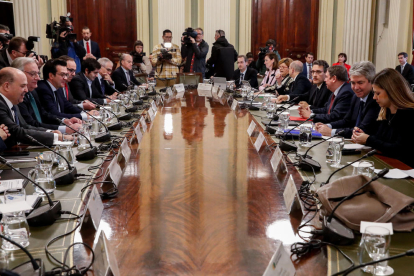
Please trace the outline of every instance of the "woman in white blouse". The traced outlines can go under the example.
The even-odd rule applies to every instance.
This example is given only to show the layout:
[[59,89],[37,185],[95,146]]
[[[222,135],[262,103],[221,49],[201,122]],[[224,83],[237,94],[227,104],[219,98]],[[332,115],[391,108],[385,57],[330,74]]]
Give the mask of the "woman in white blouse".
[[265,76],[259,88],[260,92],[261,91],[267,87],[272,86],[275,84],[277,79],[280,78],[280,71],[278,68],[278,60],[276,54],[272,52],[273,53],[270,53],[266,54],[264,61],[266,66],[267,72],[266,70]]

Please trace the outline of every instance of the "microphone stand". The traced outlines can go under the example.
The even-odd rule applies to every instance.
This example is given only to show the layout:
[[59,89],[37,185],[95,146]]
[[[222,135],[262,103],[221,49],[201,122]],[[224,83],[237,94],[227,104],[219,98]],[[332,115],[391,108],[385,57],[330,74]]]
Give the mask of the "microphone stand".
[[[134,105],[142,105],[143,103],[144,102],[142,101],[148,99],[148,96],[146,96],[142,97],[142,98],[143,100],[137,100],[139,101],[132,102],[132,100],[128,97],[133,104]],[[122,84],[123,86],[127,88],[127,90],[130,90],[132,86],[127,86],[124,84]],[[139,98],[141,99],[141,97]]]
[[249,106],[248,105],[249,110],[260,110],[260,108],[253,106],[253,103],[256,98],[265,91],[263,90],[259,92],[256,96],[252,97],[252,99]]
[[352,243],[355,239],[353,231],[344,225],[338,220],[332,217],[335,212],[341,204],[347,200],[352,197],[361,190],[373,182],[382,177],[389,172],[389,168],[384,168],[386,169],[381,170],[378,174],[369,181],[353,192],[349,195],[343,198],[335,207],[328,218],[324,217],[322,233],[323,237],[324,235],[324,240],[331,243],[341,245],[347,245]]
[[80,152],[75,156],[77,160],[81,161],[85,160],[85,161],[93,159],[97,156],[97,148],[93,146],[90,140],[83,134],[58,119],[55,120],[58,121],[65,125],[67,127],[71,129],[78,134],[85,138],[89,143],[91,148],[80,151]]
[[33,180],[26,176],[8,162],[7,160],[0,156],[0,162],[6,165],[33,184],[35,186],[42,190],[48,201],[48,204],[39,207],[32,211],[26,218],[29,225],[35,227],[40,226],[44,226],[53,224],[56,220],[56,219],[60,217],[61,213],[61,205],[60,201],[53,201],[44,189],[44,188],[37,184]]
[[[262,121],[262,123],[266,126],[266,130],[269,134],[273,134],[277,131],[275,129],[270,127],[273,121],[279,119],[279,115],[287,109],[288,109],[294,105],[296,104],[294,103],[292,104],[290,104],[287,108],[283,108],[278,114],[274,115],[272,119],[268,122]],[[296,97],[296,98],[288,102],[289,103],[299,98],[300,97]]]
[[[133,112],[137,111],[137,107],[134,106],[130,108],[128,108],[121,102],[119,103],[123,106],[124,106],[126,112]],[[122,94],[131,102],[133,101],[125,94],[121,92],[115,88],[113,88],[114,90],[120,94]],[[111,99],[108,96],[104,95],[105,97]]]
[[111,111],[113,110],[110,110],[104,107],[104,106],[97,103],[93,101],[92,101],[96,106],[102,108],[107,111],[114,115],[117,120],[117,123],[114,123],[108,126],[108,130],[120,130],[122,129],[122,125],[119,119],[114,112]]
[[287,133],[288,134],[294,129],[298,127],[308,121],[312,119],[313,119],[314,116],[310,116],[310,117],[306,119],[306,120],[302,122],[297,126],[291,129],[286,133],[283,134],[279,143],[279,148],[284,151],[297,151],[297,147],[294,142],[288,142],[283,139],[286,137]]
[[56,183],[56,185],[65,185],[72,184],[75,180],[75,175],[77,174],[77,170],[76,167],[72,167],[67,159],[62,155],[58,152],[43,144],[31,136],[30,135],[26,135],[30,140],[44,147],[58,155],[63,158],[66,162],[68,166],[68,171],[66,172],[67,171],[60,172],[55,175],[54,175]]
[[[129,120],[133,117],[132,116],[131,114],[127,112],[127,108],[121,101],[118,103],[125,107],[126,114],[119,116],[116,115],[112,110],[106,109],[108,111],[113,114],[116,118],[119,124],[119,120]],[[95,104],[96,105],[100,107],[104,107],[104,106],[94,102]],[[111,130],[118,130],[114,128],[112,129],[110,127],[107,128]],[[109,97],[105,96],[106,98],[110,99]],[[120,129],[119,127],[118,131]],[[121,127],[122,129],[122,126]]]
[[94,116],[88,112],[87,111],[83,111],[86,113],[96,120],[97,121],[103,125],[106,131],[106,132],[101,134],[97,134],[95,137],[95,141],[98,142],[105,142],[110,140],[111,138],[110,132],[109,131],[107,127],[103,122],[99,120]]

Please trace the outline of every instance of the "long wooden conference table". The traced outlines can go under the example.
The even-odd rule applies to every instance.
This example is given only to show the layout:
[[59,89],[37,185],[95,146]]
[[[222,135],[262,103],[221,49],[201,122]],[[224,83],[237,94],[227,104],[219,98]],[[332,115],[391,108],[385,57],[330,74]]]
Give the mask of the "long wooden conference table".
[[[288,172],[275,174],[270,163],[270,154],[255,150],[254,141],[246,132],[253,119],[258,125],[257,131],[264,133],[260,120],[265,115],[262,111],[232,110],[226,100],[226,95],[220,98],[199,97],[196,89],[186,91],[183,98],[168,97],[157,113],[139,144],[135,138],[131,140],[132,157],[128,162],[120,162],[123,171],[117,198],[104,201],[105,207],[98,231],[104,231],[115,254],[121,275],[262,275],[280,241],[288,251],[292,243],[303,241],[297,234],[297,228],[304,219],[299,211],[289,215],[283,199],[283,193],[288,177],[292,175],[298,188],[304,179],[313,179],[312,175],[297,170],[294,166],[288,165]],[[330,248],[316,251],[299,260],[293,260],[298,275],[329,275],[350,265],[334,250]],[[309,152],[322,166],[322,171],[316,175],[316,184],[326,180],[333,169],[325,164],[326,145],[322,144]],[[412,233],[399,233],[393,237],[392,255],[414,246],[414,237]],[[76,202],[81,200],[78,189],[83,185],[77,185],[55,192],[56,197],[73,194],[74,200],[66,200],[64,206],[75,212],[81,212],[82,207],[76,207]],[[59,245],[63,249],[66,242],[83,241],[92,244],[98,230],[84,228]],[[409,180],[380,180],[385,184],[414,197],[413,181]],[[74,251],[71,262],[80,266],[87,265],[92,254],[79,245]],[[396,167],[404,169],[405,165],[395,160],[375,156],[371,158],[377,168]],[[414,258],[407,258],[390,263],[398,275],[413,275],[406,272]],[[343,248],[355,261],[358,244]],[[54,235],[69,229],[75,225],[67,223],[54,228]],[[334,175],[334,179],[351,174],[352,169],[348,168]],[[343,164],[356,159],[361,155],[343,156]],[[41,231],[33,229],[31,238],[41,239]],[[271,146],[276,140],[265,133],[266,143]],[[88,166],[97,162],[91,161],[84,164],[79,162],[79,166]],[[36,248],[38,254],[42,255],[40,246]],[[55,251],[61,254],[60,247]],[[307,150],[299,148],[300,153]],[[354,275],[363,275],[358,271]]]

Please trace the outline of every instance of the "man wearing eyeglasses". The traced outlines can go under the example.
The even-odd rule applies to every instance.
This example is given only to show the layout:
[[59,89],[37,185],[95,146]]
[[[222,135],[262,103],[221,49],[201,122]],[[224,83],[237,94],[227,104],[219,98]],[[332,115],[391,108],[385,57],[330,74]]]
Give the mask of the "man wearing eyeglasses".
[[[4,68],[5,67],[10,67],[12,62],[17,58],[20,57],[26,57],[26,55],[28,51],[26,47],[27,40],[25,38],[19,37],[15,37],[11,39],[9,43],[9,47],[6,48],[0,51],[0,69]],[[34,57],[32,52],[29,56],[35,60],[39,69],[43,64],[43,60],[38,55],[37,59]]]
[[111,77],[113,65],[112,61],[111,61],[107,58],[103,57],[103,58],[98,59],[98,61],[101,65],[101,67],[97,76],[94,81],[94,84],[100,93],[105,96],[105,95],[109,97],[114,100],[115,99],[116,99],[118,93],[115,90],[115,84]]
[[77,118],[73,117],[69,119],[65,118],[59,118],[56,116],[46,111],[41,104],[36,90],[38,81],[40,80],[40,72],[34,60],[30,58],[22,57],[24,58],[18,58],[13,61],[11,65],[15,68],[24,72],[27,78],[27,83],[28,93],[25,94],[23,102],[19,103],[18,105],[20,113],[26,122],[30,125],[37,127],[41,127],[53,130],[58,130],[62,133],[72,134],[74,131],[71,129],[59,124],[59,120],[66,124],[71,125],[72,128],[78,130],[81,126],[81,120]]

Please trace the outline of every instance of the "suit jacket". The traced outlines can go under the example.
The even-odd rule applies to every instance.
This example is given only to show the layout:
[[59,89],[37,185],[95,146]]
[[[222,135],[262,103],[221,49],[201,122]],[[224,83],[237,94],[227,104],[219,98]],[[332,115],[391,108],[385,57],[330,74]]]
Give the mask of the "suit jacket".
[[[258,87],[257,75],[257,71],[255,69],[247,67],[247,69],[245,73],[244,80],[248,80],[251,86],[251,87],[256,88]],[[235,82],[237,88],[241,86],[240,77],[240,69],[238,69],[234,71],[232,79],[236,81]]]
[[92,83],[91,87],[92,91],[92,95],[90,95],[90,92],[88,83],[85,76],[81,71],[80,73],[75,76],[69,84],[73,97],[77,100],[82,101],[87,100],[95,102],[103,106],[105,97],[103,96],[101,92],[97,90],[96,86]]
[[[378,128],[377,120],[380,109],[380,107],[373,98],[373,94],[370,93],[367,99],[364,107],[361,112],[361,118],[358,127],[362,129],[366,133],[370,135],[375,134]],[[351,102],[351,105],[349,110],[343,119],[330,123],[333,129],[337,129],[339,131],[344,129],[343,137],[348,138],[352,138],[353,129],[356,125],[359,110],[361,103],[361,99],[354,95]]]
[[325,105],[332,93],[326,86],[326,82],[323,82],[319,92],[316,84],[312,85],[309,91],[305,93],[298,96],[299,98],[294,102],[298,103],[301,101],[306,101],[310,106],[311,110],[319,108],[326,106]]
[[0,152],[1,152],[7,149],[7,147],[5,143],[1,137],[0,140]]
[[298,74],[296,77],[296,78],[292,85],[289,93],[288,94],[292,97],[294,96],[301,95],[309,91],[312,85],[310,81],[304,76],[302,74]]
[[350,107],[352,97],[353,97],[354,93],[349,83],[344,83],[340,89],[337,95],[334,100],[330,114],[328,112],[330,106],[331,100],[334,94],[333,92],[326,103],[324,107],[312,110],[315,115],[314,122],[330,123],[338,120],[344,117],[348,111]]
[[226,38],[223,36],[217,39],[213,44],[211,55],[207,62],[209,69],[208,74],[206,74],[206,78],[210,78],[211,76],[222,77],[226,77],[227,80],[230,80],[233,74],[234,70],[234,64],[237,60],[238,54],[233,45],[228,42]]
[[[101,57],[101,55],[99,46],[97,42],[90,40],[89,39],[90,44],[89,44],[91,48],[90,47],[91,53],[92,55],[96,57],[96,59],[102,58]],[[77,43],[84,48],[87,53],[85,44],[83,39],[77,42]]]
[[10,67],[10,66],[7,56],[6,52],[7,48],[3,48],[0,52],[0,70],[5,67]]
[[[308,69],[309,69],[307,64],[305,61],[303,64],[303,70],[300,74],[306,77],[307,79],[308,73]],[[313,63],[312,65],[311,63],[311,69],[312,67]]]
[[[21,115],[28,124],[37,127],[42,127],[47,129],[56,130],[58,129],[59,123],[55,120],[58,118],[54,115],[49,113],[45,110],[41,104],[38,96],[36,90],[25,94],[23,102],[18,104],[19,109]],[[30,101],[29,97],[29,93],[32,95],[35,100],[38,109],[43,123],[37,121],[35,113]]]
[[[69,84],[67,84],[68,92],[67,100],[75,106],[77,107],[78,104],[82,103],[82,101],[80,101],[74,98],[70,88]],[[62,88],[64,92],[66,92],[66,88]]]
[[37,128],[28,126],[21,115],[20,115],[18,107],[16,106],[18,115],[19,117],[20,125],[16,124],[13,117],[12,113],[4,99],[0,95],[0,121],[8,127],[9,132],[11,136],[5,141],[7,148],[11,148],[19,142],[27,144],[33,144],[29,138],[26,137],[29,135],[45,144],[50,146],[53,145],[54,133],[49,132],[45,132],[45,128]]
[[93,83],[99,92],[100,93],[103,95],[111,95],[116,92],[114,88],[108,84],[108,82],[102,79],[103,82],[105,87],[105,93],[102,92],[102,89],[101,84],[98,77],[96,77]]
[[[410,85],[413,84],[414,84],[414,71],[413,66],[407,63],[404,68],[402,74],[403,77],[407,80]],[[394,69],[397,70],[400,74],[401,72],[401,65],[399,65]]]
[[[55,94],[55,96],[53,92],[46,80],[42,80],[38,82],[37,93],[39,97],[41,103],[45,109],[49,111],[49,113],[53,114],[59,118],[70,118],[74,117],[82,119],[82,116],[80,115],[81,111],[78,107],[73,106],[66,98],[63,93],[62,89],[58,89]],[[60,106],[60,111],[58,110]]]
[[[122,66],[119,66],[112,74],[112,79],[115,83],[115,88],[120,91],[125,91],[128,85],[126,76],[122,68]],[[130,70],[129,73],[130,78],[130,82],[136,85],[140,85],[141,84],[134,76],[132,70]]]

